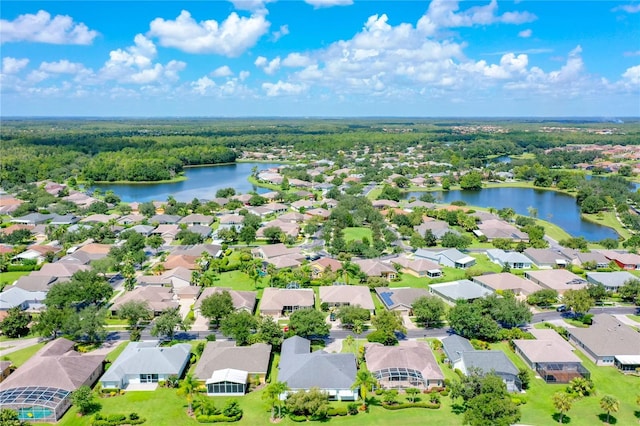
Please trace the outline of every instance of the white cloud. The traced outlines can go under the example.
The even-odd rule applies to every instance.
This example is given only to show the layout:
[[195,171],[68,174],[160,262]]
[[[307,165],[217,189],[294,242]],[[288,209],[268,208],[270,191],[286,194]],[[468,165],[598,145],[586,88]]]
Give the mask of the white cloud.
[[233,75],[233,73],[229,66],[225,65],[215,69],[212,73],[211,71],[211,76],[216,77],[228,77]]
[[188,11],[183,10],[175,20],[165,20],[161,18],[154,19],[150,24],[148,35],[158,38],[160,46],[173,47],[188,53],[211,53],[223,55],[229,57],[236,57],[255,45],[259,38],[268,31],[270,24],[265,18],[264,14],[255,14],[248,17],[241,17],[233,11],[222,23],[212,20],[196,22]]
[[28,65],[29,59],[25,58],[19,59],[11,57],[4,57],[2,60],[2,74],[16,74]]
[[338,6],[347,6],[353,4],[353,0],[303,0],[308,4],[312,5],[316,8],[320,8]]
[[208,91],[216,86],[215,82],[209,78],[205,76],[190,84],[195,92],[201,95],[205,95]]
[[636,88],[640,88],[640,65],[638,65],[627,69],[623,74],[622,77],[629,82],[634,85],[639,86]]
[[270,61],[266,57],[260,56],[253,62],[257,67],[261,68],[267,74],[271,75],[278,71],[280,67],[281,62],[281,58],[279,56]]
[[246,80],[250,75],[250,72],[244,70],[240,72],[238,78],[239,76],[239,80],[242,81]]
[[293,67],[306,67],[310,65],[313,61],[307,56],[295,52],[288,55],[282,62],[282,66]]
[[638,4],[633,4],[621,5],[616,7],[611,10],[615,12],[617,11],[621,11],[632,14],[640,12],[640,3]]
[[264,12],[266,11],[265,4],[276,0],[229,0],[234,6],[238,10],[242,10]]
[[470,27],[476,25],[488,25],[498,23],[519,24],[531,22],[537,19],[535,15],[528,12],[507,12],[502,15],[497,15],[498,4],[496,0],[492,0],[488,5],[471,7],[463,11],[459,11],[459,4],[458,0],[432,0],[426,14],[418,20],[417,28],[425,34],[430,35],[435,34],[438,30],[443,28]]
[[99,33],[95,30],[91,30],[83,23],[76,23],[70,16],[62,15],[57,15],[52,18],[50,14],[44,10],[40,10],[35,14],[26,14],[18,16],[14,21],[3,20],[5,19],[0,20],[0,39],[2,43],[23,41],[56,44],[66,44],[89,45]]
[[137,34],[134,39],[135,44],[124,49],[118,49],[110,52],[110,58],[100,71],[100,77],[104,80],[116,80],[123,83],[146,84],[163,81],[174,81],[178,79],[178,72],[183,70],[186,66],[185,62],[172,60],[164,66],[158,63],[154,64],[153,60],[158,52],[153,42],[141,34]]
[[272,33],[273,41],[277,41],[281,38],[289,34],[289,30],[288,25],[283,25],[281,26],[280,26],[279,30],[275,31]]
[[303,84],[293,84],[288,82],[284,82],[280,80],[276,83],[263,83],[262,88],[266,93],[267,96],[272,97],[284,95],[294,95],[303,93],[307,90],[307,86]]
[[532,33],[532,30],[530,29],[527,29],[523,30],[518,33],[518,37],[524,38],[528,38],[531,37]]
[[84,65],[80,63],[74,63],[65,59],[55,62],[41,62],[39,69],[46,72],[58,74],[76,74],[81,71],[85,69]]

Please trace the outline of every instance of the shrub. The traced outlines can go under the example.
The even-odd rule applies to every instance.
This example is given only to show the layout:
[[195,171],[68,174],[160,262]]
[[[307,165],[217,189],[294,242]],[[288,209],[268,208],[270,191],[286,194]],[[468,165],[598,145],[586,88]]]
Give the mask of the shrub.
[[361,404],[355,403],[349,403],[347,406],[347,410],[350,415],[357,415],[358,413],[359,405]]
[[295,422],[305,422],[307,421],[307,417],[303,415],[297,415],[292,413],[291,415],[290,413],[290,419]]
[[403,403],[391,405],[387,404],[382,404],[382,407],[388,410],[397,410],[411,408],[418,408],[437,409],[441,408],[439,403],[436,404],[428,402],[419,402],[417,403]]
[[129,419],[132,420],[137,420],[139,419],[139,415],[137,413],[133,412],[131,414],[130,412]]
[[212,341],[216,341],[216,335],[214,334],[210,334],[206,336],[206,340],[212,342]]
[[367,340],[370,342],[375,342],[380,343],[386,346],[392,346],[397,344],[397,339],[394,334],[389,334],[379,330],[376,330],[367,335]]
[[108,416],[107,416],[106,420],[113,423],[122,422],[126,420],[126,415],[122,414],[112,414]]
[[[346,416],[348,413],[347,408],[343,407],[330,407],[327,412],[327,416],[331,417],[338,416]],[[357,407],[356,410],[357,412]]]

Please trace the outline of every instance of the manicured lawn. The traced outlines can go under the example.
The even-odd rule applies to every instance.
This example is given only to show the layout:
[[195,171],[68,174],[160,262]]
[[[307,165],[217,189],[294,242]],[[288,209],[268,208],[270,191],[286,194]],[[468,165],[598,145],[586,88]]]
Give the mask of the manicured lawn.
[[631,234],[627,229],[623,227],[616,217],[614,211],[608,212],[603,212],[602,215],[596,214],[582,214],[582,217],[587,220],[598,224],[612,228],[621,236],[625,239],[629,238]]
[[635,321],[640,323],[640,316],[638,315],[634,315],[631,314],[627,315],[627,317]]
[[124,350],[125,349],[129,342],[130,341],[123,341],[125,342],[120,343],[117,348],[111,351],[107,356],[105,360],[105,361],[109,362],[113,362]]
[[[250,279],[248,275],[240,271],[231,271],[229,272],[224,272],[220,274],[220,280],[214,282],[215,286],[232,288],[233,290],[244,291],[252,291],[257,290],[252,279]],[[263,287],[263,285],[259,279],[257,286],[259,288]]]
[[351,241],[356,240],[362,241],[365,236],[370,242],[372,239],[372,233],[369,228],[359,227],[348,227],[344,229],[344,238],[347,243]]
[[3,360],[10,360],[17,368],[23,364],[30,358],[40,349],[44,346],[46,342],[41,342],[29,347],[10,353],[2,357]]
[[0,286],[5,285],[10,285],[22,276],[27,275],[31,273],[30,271],[14,271],[10,272],[4,272],[0,273]]
[[382,192],[382,188],[378,186],[373,189],[367,194],[367,198],[371,200],[376,200],[378,197]]

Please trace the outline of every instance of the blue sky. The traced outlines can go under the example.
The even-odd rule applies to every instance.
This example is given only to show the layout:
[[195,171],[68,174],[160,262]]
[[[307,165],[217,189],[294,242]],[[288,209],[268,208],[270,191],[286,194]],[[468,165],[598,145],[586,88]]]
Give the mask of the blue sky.
[[640,116],[640,1],[463,1],[257,0],[207,1],[173,1],[3,1],[0,12],[1,70],[1,116],[516,116]]

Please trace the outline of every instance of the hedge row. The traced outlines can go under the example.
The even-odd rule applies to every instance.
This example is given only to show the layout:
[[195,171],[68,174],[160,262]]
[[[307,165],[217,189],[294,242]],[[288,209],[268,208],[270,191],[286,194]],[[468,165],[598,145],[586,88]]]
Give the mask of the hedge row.
[[130,413],[128,416],[124,414],[111,414],[107,416],[97,413],[93,417],[90,423],[93,426],[108,426],[131,425],[138,425],[146,422],[146,418],[140,418],[137,413]]
[[418,408],[437,409],[441,408],[439,403],[436,404],[428,402],[418,402],[416,403],[404,403],[391,405],[387,404],[382,404],[383,408],[390,410],[398,410],[410,408]]
[[200,423],[207,423],[228,422],[237,422],[242,418],[242,414],[236,415],[238,416],[229,417],[222,414],[216,415],[200,415],[196,416],[196,420]]

